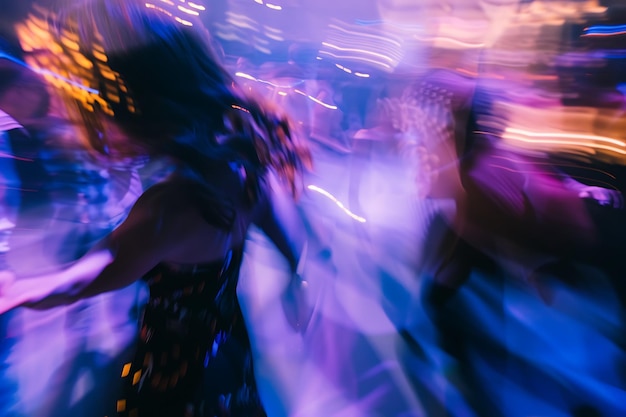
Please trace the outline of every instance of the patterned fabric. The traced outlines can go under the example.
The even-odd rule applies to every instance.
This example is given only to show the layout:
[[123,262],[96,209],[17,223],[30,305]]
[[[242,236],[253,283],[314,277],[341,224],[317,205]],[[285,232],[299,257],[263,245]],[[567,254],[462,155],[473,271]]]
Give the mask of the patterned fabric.
[[124,396],[117,401],[118,416],[139,417],[235,417],[265,417],[257,392],[253,375],[249,341],[237,299],[236,289],[243,248],[229,252],[223,261],[177,269],[163,264],[159,265],[144,277],[150,288],[150,297],[142,319],[137,350],[133,361],[124,365],[121,375],[124,381]]

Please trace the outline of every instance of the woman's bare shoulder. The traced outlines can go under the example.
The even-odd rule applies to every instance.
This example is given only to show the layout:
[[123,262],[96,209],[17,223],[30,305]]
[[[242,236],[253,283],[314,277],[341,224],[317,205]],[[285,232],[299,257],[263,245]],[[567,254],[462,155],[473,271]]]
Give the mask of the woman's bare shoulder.
[[146,189],[136,202],[143,204],[157,204],[160,206],[174,206],[193,196],[194,188],[198,188],[191,181],[187,180],[173,178],[164,180],[153,185]]
[[[146,190],[138,200],[128,218],[135,217],[136,222],[143,225],[141,231],[154,241],[149,243],[165,246],[163,261],[178,263],[200,263],[214,260],[217,254],[223,254],[229,243],[229,237],[232,232],[232,228],[222,227],[214,217],[207,218],[207,210],[203,205],[212,203],[198,200],[198,194],[202,192],[201,186],[183,181],[177,181],[173,180],[155,185]],[[240,240],[236,235],[234,240],[237,244]]]
[[168,180],[153,185],[145,190],[137,200],[131,212],[144,218],[150,220],[157,222],[164,226],[171,223],[177,223],[197,220],[199,210],[193,202],[193,191],[188,184],[182,181],[172,180]]

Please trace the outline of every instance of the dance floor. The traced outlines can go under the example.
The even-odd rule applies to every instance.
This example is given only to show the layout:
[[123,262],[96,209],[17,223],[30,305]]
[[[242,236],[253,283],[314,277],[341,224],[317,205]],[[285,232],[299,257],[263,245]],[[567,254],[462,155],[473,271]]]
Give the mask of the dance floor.
[[[434,211],[450,202],[414,199],[408,166],[379,152],[359,155],[342,154],[319,147],[316,151],[319,169],[306,183],[323,189],[340,201],[351,200],[361,204],[350,209],[365,222],[355,220],[326,195],[309,190],[301,200],[301,209],[319,234],[332,248],[332,266],[313,264],[306,266],[316,310],[305,334],[296,333],[288,326],[278,300],[288,277],[277,252],[259,232],[250,232],[239,292],[254,348],[256,372],[266,409],[271,416],[503,416],[615,416],[626,412],[626,395],[622,388],[624,352],[606,336],[619,325],[608,285],[598,272],[593,293],[562,289],[551,305],[546,305],[531,289],[515,281],[476,272],[448,307],[447,326],[454,343],[463,347],[461,357],[442,351],[435,329],[419,303],[423,278],[416,273],[425,230]],[[102,416],[109,413],[117,392],[120,368],[131,352],[141,305],[146,299],[146,289],[139,283],[123,290],[52,311],[19,310],[3,318],[8,337],[3,340],[2,416]],[[36,250],[46,251],[43,230],[17,230],[11,263],[29,263]],[[359,184],[350,186],[357,166]]]
[[[308,327],[301,334],[290,327],[280,300],[289,278],[281,255],[256,228],[248,234],[238,293],[253,347],[255,375],[268,417],[614,417],[626,415],[626,341],[621,255],[626,252],[623,194],[626,138],[626,82],[624,78],[624,8],[618,2],[594,0],[302,1],[227,0],[176,9],[202,21],[214,35],[228,69],[243,87],[273,101],[298,123],[311,143],[315,167],[306,177],[298,206],[308,226],[309,241],[325,244],[330,256],[321,261],[312,250],[303,266],[314,311]],[[122,367],[132,356],[148,288],[140,281],[125,289],[47,311],[18,309],[0,316],[0,417],[114,417]],[[0,116],[0,225],[0,263],[3,259],[2,221],[15,216],[6,263],[21,279],[69,265],[95,241],[118,225],[143,186],[151,185],[162,166],[142,166],[135,171],[92,165],[79,144],[51,143],[15,130],[15,121]],[[533,195],[558,160],[550,180],[556,195],[577,179],[613,192],[615,206],[571,191],[571,206],[578,207],[613,257],[610,265],[566,255],[567,267],[544,275],[545,281],[529,280],[542,261],[561,261],[557,250],[542,258],[533,251],[543,243],[543,237],[515,246],[494,235],[489,218],[478,218],[485,227],[472,236],[487,237],[493,246],[472,248],[489,260],[476,259],[468,281],[434,312],[424,302],[433,277],[432,256],[453,265],[453,254],[443,251],[435,227],[442,218],[457,220],[455,233],[465,240],[471,221],[457,213],[464,198],[509,203],[522,195],[520,220],[530,224],[544,213],[566,217],[570,207],[548,193]],[[582,224],[563,230],[585,243]],[[470,109],[482,117],[472,129],[467,128]],[[34,30],[29,41],[36,42],[44,30]],[[506,206],[499,214],[516,218]],[[490,151],[500,158],[499,172]]]

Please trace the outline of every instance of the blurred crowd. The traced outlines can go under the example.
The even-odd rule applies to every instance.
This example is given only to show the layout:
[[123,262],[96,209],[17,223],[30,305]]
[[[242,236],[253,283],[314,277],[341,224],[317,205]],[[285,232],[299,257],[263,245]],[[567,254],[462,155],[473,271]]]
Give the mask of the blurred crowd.
[[[263,237],[252,232],[247,245],[239,298],[249,324],[260,393],[269,416],[545,416],[617,416],[626,413],[626,264],[621,258],[626,248],[625,190],[626,186],[626,8],[619,0],[372,0],[355,2],[242,0],[182,2],[181,21],[190,10],[204,22],[229,72],[244,88],[288,113],[313,149],[314,170],[306,176],[299,207],[311,230],[331,248],[334,273],[309,278],[318,304],[311,326],[300,340],[273,316],[272,291],[284,284],[284,269]],[[46,39],[43,14],[48,1],[0,1],[0,266],[24,275],[68,265],[121,222],[140,193],[168,173],[168,167],[148,160],[118,167],[93,158],[76,138],[53,134],[55,115],[44,114],[47,83],[66,66],[80,65],[80,57],[71,52],[71,39],[59,47],[59,62],[40,61],[30,52]],[[105,416],[114,402],[118,369],[128,358],[147,289],[139,282],[123,290],[46,312],[16,310],[1,316],[0,414],[4,416]]]

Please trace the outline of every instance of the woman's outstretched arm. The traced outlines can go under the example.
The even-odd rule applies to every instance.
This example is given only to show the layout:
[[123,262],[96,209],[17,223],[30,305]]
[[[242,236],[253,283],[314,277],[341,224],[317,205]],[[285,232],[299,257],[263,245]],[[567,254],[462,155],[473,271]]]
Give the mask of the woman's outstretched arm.
[[140,278],[162,260],[167,258],[173,247],[172,242],[177,242],[180,227],[175,216],[168,216],[167,210],[159,206],[150,195],[144,195],[137,202],[130,212],[126,220],[115,230],[70,267],[60,271],[32,278],[22,278],[0,286],[0,313],[21,306],[42,309],[65,305],[106,292],[116,290],[127,286]]

